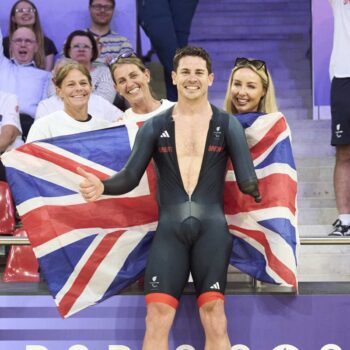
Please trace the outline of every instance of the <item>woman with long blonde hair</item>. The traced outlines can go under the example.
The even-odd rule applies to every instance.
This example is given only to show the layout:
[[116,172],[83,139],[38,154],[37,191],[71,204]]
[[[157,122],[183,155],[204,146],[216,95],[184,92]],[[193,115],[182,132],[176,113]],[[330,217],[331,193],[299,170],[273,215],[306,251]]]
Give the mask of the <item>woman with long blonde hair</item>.
[[261,60],[251,59],[240,57],[235,60],[234,68],[231,71],[224,102],[224,109],[228,112],[234,114],[252,112],[272,113],[278,111],[273,81],[267,69],[265,62]]

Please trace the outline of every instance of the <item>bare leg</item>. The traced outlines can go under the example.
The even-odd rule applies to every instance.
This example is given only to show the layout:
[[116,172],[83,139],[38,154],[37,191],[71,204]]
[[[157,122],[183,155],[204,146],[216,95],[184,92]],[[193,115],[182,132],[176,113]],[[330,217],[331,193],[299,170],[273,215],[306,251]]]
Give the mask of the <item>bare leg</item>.
[[227,331],[227,322],[224,309],[224,304],[223,300],[215,300],[210,302],[205,303],[199,310],[200,314],[201,321],[204,329],[206,339],[205,342],[205,350],[230,350],[231,348],[229,339]]
[[336,203],[339,214],[350,214],[350,166],[350,145],[337,145],[336,148],[336,162],[334,172],[334,187],[336,199]]
[[173,322],[175,316],[176,310],[168,305],[161,303],[155,302],[148,304],[147,308],[146,325],[146,330],[142,350],[168,350],[168,342],[169,332]]

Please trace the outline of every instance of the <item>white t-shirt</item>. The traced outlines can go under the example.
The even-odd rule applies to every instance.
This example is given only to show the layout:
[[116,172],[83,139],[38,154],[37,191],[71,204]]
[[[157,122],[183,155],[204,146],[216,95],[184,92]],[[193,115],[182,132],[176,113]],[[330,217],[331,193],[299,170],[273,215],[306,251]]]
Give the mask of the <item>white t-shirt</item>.
[[8,125],[12,125],[18,129],[20,133],[12,143],[7,147],[6,151],[13,149],[23,144],[22,138],[21,137],[22,131],[20,123],[19,112],[19,108],[18,99],[16,95],[11,94],[1,91],[0,92],[0,131],[3,126]]
[[89,121],[78,121],[73,118],[63,111],[57,111],[35,121],[31,127],[26,140],[27,143],[34,141],[53,137],[78,133],[85,132],[108,127],[112,125],[110,122],[105,120],[92,117]]
[[[111,103],[99,95],[91,94],[89,99],[88,106],[88,113],[96,118],[103,119],[114,122],[121,118],[123,114],[123,112]],[[49,98],[42,100],[38,105],[35,117],[36,120],[54,112],[65,109],[64,108],[63,100],[56,95],[54,95]]]
[[156,110],[146,114],[138,114],[132,111],[131,107],[125,111],[123,119],[125,123],[130,122],[135,122],[144,121],[168,109],[174,105],[176,103],[165,99],[160,100],[161,104]]
[[333,46],[330,63],[330,76],[332,80],[333,76],[341,78],[346,77],[350,77],[350,2],[341,0],[329,0],[333,10],[334,19],[334,23]]

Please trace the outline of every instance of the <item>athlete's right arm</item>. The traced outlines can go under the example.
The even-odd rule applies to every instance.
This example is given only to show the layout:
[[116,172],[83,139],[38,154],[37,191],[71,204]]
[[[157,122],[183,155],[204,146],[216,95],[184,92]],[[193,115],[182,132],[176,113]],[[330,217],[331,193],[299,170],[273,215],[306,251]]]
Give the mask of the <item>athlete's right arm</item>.
[[126,164],[122,170],[107,180],[101,181],[95,176],[92,174],[86,173],[81,169],[77,170],[80,175],[84,176],[85,180],[80,184],[80,191],[88,202],[98,199],[101,194],[116,195],[127,193],[136,187],[139,183],[152,157],[156,138],[154,137],[153,124],[151,120],[149,120],[139,129],[135,141],[131,154]]

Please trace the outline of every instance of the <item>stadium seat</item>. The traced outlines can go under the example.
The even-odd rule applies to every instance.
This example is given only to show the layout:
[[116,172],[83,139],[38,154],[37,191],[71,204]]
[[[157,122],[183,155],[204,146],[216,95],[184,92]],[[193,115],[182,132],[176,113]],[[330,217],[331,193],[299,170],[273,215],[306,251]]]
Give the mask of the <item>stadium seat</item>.
[[8,235],[12,235],[15,229],[15,209],[12,198],[11,194],[10,189],[7,183],[3,181],[0,181],[0,234]]
[[[40,282],[40,275],[38,271],[39,265],[31,246],[17,245],[12,245],[7,260],[6,267],[3,276],[3,282]],[[26,231],[22,228],[17,228],[14,233],[14,237],[27,237]]]

